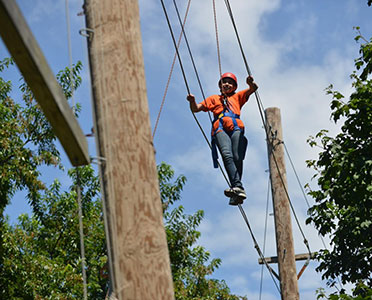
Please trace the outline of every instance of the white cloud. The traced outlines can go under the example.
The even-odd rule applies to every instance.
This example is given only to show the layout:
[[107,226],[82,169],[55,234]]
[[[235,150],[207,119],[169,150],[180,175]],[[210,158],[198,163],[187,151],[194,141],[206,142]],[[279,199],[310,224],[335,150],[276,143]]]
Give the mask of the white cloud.
[[[321,8],[329,10],[320,14],[318,8],[305,2],[292,1],[287,5],[280,1],[231,1],[245,53],[259,87],[259,94],[265,107],[275,106],[281,109],[284,140],[303,184],[310,182],[313,171],[306,168],[305,160],[317,158],[318,148],[311,148],[306,142],[307,138],[325,127],[332,134],[338,133],[339,125],[335,125],[329,120],[331,96],[325,94],[324,89],[331,83],[346,96],[350,93],[351,83],[348,76],[353,69],[353,59],[357,54],[357,47],[349,36],[350,32],[345,30],[347,25],[335,21],[338,16],[332,15],[332,4]],[[228,206],[216,205],[216,198],[223,199],[222,188],[226,185],[221,175],[217,175],[212,167],[209,150],[193,140],[199,133],[195,130],[182,132],[186,139],[190,138],[189,144],[169,159],[181,173],[186,173],[194,179],[190,190],[199,191],[203,186],[203,206],[195,202],[196,207],[207,207],[205,203],[210,203],[204,220],[200,227],[202,233],[200,243],[212,252],[212,257],[221,257],[223,261],[221,272],[229,276],[228,283],[233,289],[257,298],[257,294],[252,291],[258,287],[260,268],[257,264],[258,257],[247,229],[238,210]],[[243,205],[259,244],[263,246],[264,225],[268,174],[264,172],[268,165],[264,132],[254,95],[242,110],[242,116],[250,143],[244,165],[244,182],[249,197]],[[213,18],[212,3],[204,1],[192,3],[186,30],[196,63],[207,94],[217,93],[218,66]],[[237,74],[240,88],[244,87],[245,69],[232,27],[222,3],[218,3],[217,8],[219,35],[223,71],[231,71]],[[312,252],[324,247],[315,229],[304,225],[307,207],[288,160],[287,170],[291,199]],[[160,38],[161,26],[154,27],[154,35],[151,35],[151,28],[147,28],[147,45],[162,43],[159,58],[169,62],[173,52],[168,29],[164,24]],[[315,271],[313,262],[301,279],[300,288],[303,292],[302,299],[314,299],[315,288],[326,285]],[[269,220],[266,252],[268,256],[275,255],[275,237],[273,219],[270,215]],[[296,252],[307,253],[301,233],[293,219],[292,223]],[[277,299],[275,291],[266,291],[261,299]],[[184,48],[181,49],[185,69],[189,72],[190,66]],[[246,285],[254,277],[256,287],[244,291],[241,285]],[[183,98],[182,80],[176,83],[179,97]],[[174,130],[191,124],[184,124],[178,116]],[[323,17],[328,14],[333,23],[334,27]],[[188,113],[182,108],[178,115]],[[358,16],[356,12],[349,11],[350,15]],[[190,74],[191,87],[194,80]],[[278,23],[277,29],[272,19]],[[208,121],[206,132],[209,133]],[[344,33],[338,28],[344,28]]]
[[[358,45],[353,44],[352,26],[360,25],[368,37],[372,27],[370,16],[365,8],[358,8],[352,0],[341,3],[324,3],[320,1],[294,1],[264,0],[244,1],[230,0],[236,22],[249,65],[259,86],[259,94],[265,107],[275,106],[281,108],[284,139],[303,184],[309,182],[313,173],[305,167],[305,160],[317,157],[318,149],[309,147],[306,143],[307,136],[316,134],[320,129],[327,128],[333,135],[338,131],[339,125],[335,126],[329,120],[330,111],[329,104],[331,98],[323,91],[330,83],[347,96],[351,89],[348,76],[353,68],[353,58],[358,55]],[[202,207],[207,214],[199,229],[202,233],[200,244],[210,250],[213,257],[220,257],[224,260],[218,274],[232,287],[234,293],[247,294],[250,299],[257,299],[261,268],[257,263],[257,255],[250,235],[238,209],[228,206],[222,191],[227,186],[220,173],[213,169],[210,152],[190,115],[185,98],[186,91],[177,61],[175,72],[155,143],[158,159],[172,164],[178,174],[185,174],[189,181],[185,188],[184,206],[189,210]],[[244,183],[249,197],[243,205],[260,247],[264,247],[263,242],[268,175],[265,171],[268,165],[264,132],[254,95],[244,108],[242,115],[250,142],[244,166]],[[155,102],[162,97],[174,50],[159,0],[140,0],[141,24],[151,113],[156,116]],[[206,95],[217,92],[218,66],[212,7],[212,1],[194,1],[191,5],[186,30]],[[64,1],[31,1],[20,0],[20,5],[43,48],[53,60],[53,68],[67,65],[65,12]],[[246,73],[230,20],[222,1],[217,1],[217,12],[222,64],[222,70],[235,72],[239,80],[239,88],[243,88]],[[314,299],[314,289],[324,285],[312,264],[300,280],[301,299]],[[307,208],[287,162],[288,182],[292,199],[300,220],[304,223]],[[198,93],[184,42],[181,47],[182,58],[192,92]],[[270,215],[268,224],[266,256],[276,255],[273,219]],[[303,226],[312,251],[323,247],[316,231]],[[262,299],[268,300],[277,299],[277,292],[265,270],[265,287]],[[70,0],[71,16],[75,34],[81,20],[74,15],[81,10],[81,0]],[[293,221],[294,235],[296,251],[304,252],[302,237]],[[166,2],[177,39],[179,30],[171,1]],[[200,118],[207,135],[209,135],[210,126],[206,116],[200,113]],[[185,3],[180,4],[180,15],[184,15]],[[51,25],[45,31],[45,24]],[[84,72],[84,79],[88,79]]]

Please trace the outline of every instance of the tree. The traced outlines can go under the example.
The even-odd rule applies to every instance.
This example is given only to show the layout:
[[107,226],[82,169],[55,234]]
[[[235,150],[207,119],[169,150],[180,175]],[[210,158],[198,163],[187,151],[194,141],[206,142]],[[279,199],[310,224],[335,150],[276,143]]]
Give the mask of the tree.
[[370,299],[371,291],[367,286],[372,287],[372,152],[372,80],[368,78],[372,71],[372,39],[368,41],[362,37],[357,27],[358,34],[355,40],[359,41],[364,40],[360,47],[360,57],[355,60],[356,71],[351,74],[354,91],[347,102],[343,102],[344,96],[340,93],[334,90],[332,85],[327,89],[327,93],[332,95],[333,99],[331,105],[332,112],[331,117],[335,123],[343,121],[341,132],[335,137],[328,136],[328,131],[323,130],[309,140],[310,146],[319,146],[323,149],[317,161],[308,161],[308,166],[315,170],[319,189],[308,192],[317,203],[309,209],[309,217],[306,223],[313,223],[321,235],[330,235],[332,250],[323,249],[319,252],[318,257],[320,264],[317,270],[323,273],[322,277],[333,280],[339,276],[343,283],[351,283],[356,285],[354,292],[355,298],[342,298],[350,296],[340,294],[341,299]]
[[[61,167],[59,152],[55,144],[56,138],[48,121],[47,121],[35,100],[32,93],[22,79],[20,87],[21,97],[18,101],[13,100],[10,96],[13,87],[11,82],[6,80],[0,75],[0,195],[0,267],[3,266],[4,253],[3,242],[1,239],[4,235],[4,220],[3,215],[6,205],[9,204],[10,200],[18,190],[26,190],[28,199],[36,215],[43,213],[39,206],[40,192],[45,189],[45,185],[40,178],[40,172],[39,167],[43,165]],[[79,74],[81,67],[81,63],[79,62],[72,68],[72,72],[67,68],[57,74],[57,78],[68,98],[71,94],[71,89],[70,74],[73,74],[74,89],[80,85],[81,81]],[[6,69],[15,65],[12,59],[6,58],[0,61],[0,74]]]
[[[84,229],[86,253],[88,293],[89,299],[103,299],[107,293],[108,277],[104,275],[107,261],[101,205],[99,197],[99,183],[91,166],[69,170],[73,183],[68,191],[62,192],[60,183],[56,181],[40,195],[40,214],[31,216],[23,215],[19,216],[19,224],[12,226],[6,223],[4,237],[4,260],[0,273],[0,299],[81,299],[83,289],[79,243],[76,184],[79,180],[82,191],[82,198],[84,217]],[[194,246],[201,233],[196,230],[203,217],[203,212],[199,211],[193,215],[185,215],[182,206],[172,208],[173,204],[180,199],[180,194],[186,181],[185,176],[180,176],[172,183],[174,172],[169,165],[162,163],[158,168],[165,223],[175,290],[176,300],[240,300],[247,298],[231,295],[225,281],[208,278],[221,263],[221,259],[210,259],[210,253],[200,246]]]
[[89,299],[104,299],[108,288],[108,280],[103,271],[107,260],[101,203],[99,196],[99,181],[91,166],[72,169],[68,172],[73,182],[68,191],[61,192],[61,183],[56,180],[40,197],[40,206],[41,214],[29,216],[24,214],[19,217],[19,224],[12,226],[6,224],[4,237],[4,255],[3,264],[0,270],[0,299],[83,299],[83,287],[80,252],[78,211],[76,186],[78,182],[80,186],[83,212],[84,236],[86,259],[87,286]]
[[[12,83],[0,77],[0,187],[0,222],[3,215],[3,210],[17,190],[28,190],[27,197],[35,212],[39,213],[38,200],[40,191],[46,188],[40,177],[40,172],[38,168],[42,165],[62,167],[60,163],[60,154],[55,144],[56,138],[50,125],[39,106],[36,102],[32,93],[29,88],[23,80],[21,81],[20,90],[22,94],[21,100],[15,101],[10,96],[12,89]],[[67,98],[71,97],[70,69],[66,68],[57,74],[57,79],[62,87]],[[79,73],[82,67],[79,61],[72,69],[74,86],[74,90],[80,85],[81,80]],[[0,62],[0,72],[13,65],[13,60],[6,58]]]
[[180,200],[180,194],[186,181],[185,176],[179,176],[174,182],[170,182],[174,176],[174,172],[169,165],[163,163],[158,166],[158,171],[162,204],[169,251],[175,292],[175,296],[177,300],[205,300],[209,299],[220,300],[243,300],[247,298],[230,294],[230,290],[224,280],[212,279],[208,277],[221,265],[221,260],[217,258],[210,260],[210,253],[204,249],[204,247],[195,245],[201,233],[196,230],[202,220],[204,213],[200,210],[193,215],[185,215],[183,206],[172,207],[176,201]]
[[[107,261],[98,182],[93,170],[90,166],[75,169],[68,171],[73,183],[67,191],[61,191],[61,185],[57,180],[48,188],[43,182],[38,168],[42,165],[54,165],[63,169],[55,143],[55,136],[50,126],[25,83],[21,83],[22,101],[15,101],[9,97],[13,85],[0,76],[0,163],[0,212],[2,217],[5,206],[10,202],[16,191],[25,189],[33,211],[32,216],[20,215],[18,225],[12,226],[2,218],[0,225],[1,248],[0,259],[0,299],[81,299],[83,291],[79,245],[76,184],[79,180],[82,190],[82,197],[84,220],[88,291],[89,299],[103,299],[107,293],[108,281],[106,262]],[[195,245],[200,235],[197,229],[203,217],[203,212],[199,211],[192,215],[185,215],[182,206],[173,207],[174,203],[181,199],[180,194],[187,178],[182,175],[172,184],[174,172],[169,165],[163,163],[158,168],[161,194],[176,295],[176,299],[198,299],[235,300],[247,298],[231,295],[225,281],[208,278],[222,264],[220,259],[210,259],[210,253],[200,246]],[[75,90],[80,84],[82,79],[78,75],[81,68],[80,62],[73,67],[74,80],[70,80],[70,70],[66,68],[57,74],[57,78],[67,98],[71,97],[73,82]],[[14,63],[11,59],[4,59],[0,64],[0,72]],[[81,110],[77,105],[77,113]]]

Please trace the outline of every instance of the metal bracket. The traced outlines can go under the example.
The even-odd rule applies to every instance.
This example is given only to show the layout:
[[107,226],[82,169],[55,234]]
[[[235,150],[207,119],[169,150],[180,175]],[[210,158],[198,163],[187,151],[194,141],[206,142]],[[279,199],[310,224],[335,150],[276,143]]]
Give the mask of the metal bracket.
[[94,34],[94,30],[89,28],[83,28],[79,30],[79,34],[83,36],[88,38],[90,42],[93,38]]

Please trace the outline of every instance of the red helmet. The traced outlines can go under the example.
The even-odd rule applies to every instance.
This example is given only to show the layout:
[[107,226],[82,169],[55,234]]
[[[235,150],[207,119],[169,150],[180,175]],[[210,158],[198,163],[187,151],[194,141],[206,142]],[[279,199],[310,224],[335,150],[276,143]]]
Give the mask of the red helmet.
[[232,73],[229,72],[222,74],[220,79],[218,83],[219,86],[221,86],[221,80],[225,78],[230,78],[234,80],[235,81],[235,85],[237,88],[237,79],[235,75]]

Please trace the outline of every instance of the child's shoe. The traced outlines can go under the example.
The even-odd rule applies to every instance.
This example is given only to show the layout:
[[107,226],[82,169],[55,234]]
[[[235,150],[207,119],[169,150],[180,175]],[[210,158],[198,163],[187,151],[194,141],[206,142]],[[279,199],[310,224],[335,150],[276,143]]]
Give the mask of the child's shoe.
[[234,188],[229,188],[225,190],[224,191],[225,196],[230,198],[234,196],[237,196],[243,199],[243,200],[246,199],[246,195],[244,189],[241,187],[232,187]]
[[243,199],[237,196],[232,196],[234,197],[231,197],[229,201],[229,205],[236,206],[243,203]]
[[239,198],[243,200],[246,199],[246,194],[243,188],[241,187],[233,187],[232,189],[235,195]]

